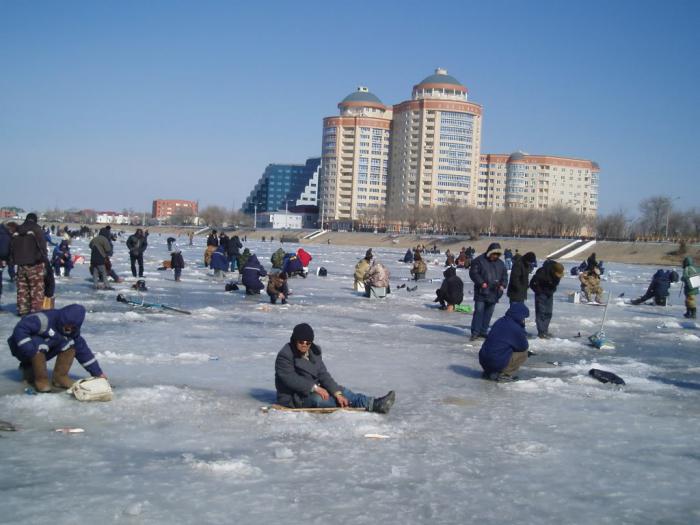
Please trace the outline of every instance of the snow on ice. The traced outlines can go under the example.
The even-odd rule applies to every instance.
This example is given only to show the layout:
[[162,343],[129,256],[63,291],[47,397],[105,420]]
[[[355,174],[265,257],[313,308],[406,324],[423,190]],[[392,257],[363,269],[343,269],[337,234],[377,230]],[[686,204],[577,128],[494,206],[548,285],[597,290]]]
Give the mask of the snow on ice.
[[[135,295],[126,281],[111,292],[93,292],[83,265],[70,278],[57,280],[57,306],[79,301],[89,310],[83,332],[116,390],[110,403],[80,403],[63,394],[25,396],[16,363],[8,349],[0,354],[0,419],[16,424],[18,432],[3,432],[0,441],[3,522],[73,524],[86,520],[103,523],[491,523],[690,523],[700,521],[698,436],[700,432],[700,330],[685,320],[678,285],[671,287],[671,307],[630,306],[617,296],[635,297],[643,293],[655,268],[610,263],[604,289],[613,293],[605,333],[616,343],[615,351],[599,351],[587,345],[587,336],[599,329],[604,308],[568,303],[567,293],[578,288],[577,279],[566,276],[556,296],[551,340],[531,340],[534,355],[520,371],[521,382],[498,384],[480,379],[477,344],[468,344],[469,314],[439,312],[431,301],[438,283],[420,282],[415,292],[395,288],[410,270],[398,261],[404,250],[373,248],[375,255],[391,269],[395,290],[385,300],[365,299],[352,290],[353,267],[366,248],[321,245],[308,248],[314,257],[308,279],[292,278],[289,307],[269,306],[266,296],[246,297],[242,291],[230,293],[202,265],[203,239],[192,248],[180,242],[187,265],[179,284],[170,273],[155,270],[167,256],[165,237],[151,236],[146,256],[147,301],[185,308],[193,315],[143,310],[115,302],[117,293]],[[274,401],[274,358],[298,322],[310,322],[332,373],[343,385],[374,396],[396,389],[398,399],[390,414],[354,413],[316,414],[261,412],[260,407]],[[612,371],[627,381],[625,388],[600,383],[587,374],[591,367]],[[267,266],[278,243],[246,243]],[[117,242],[114,268],[123,276],[129,275],[127,249]],[[18,318],[8,313],[0,314],[0,331],[7,337]],[[73,243],[73,254],[90,254],[85,240]],[[3,304],[12,303],[14,288],[6,282]],[[427,278],[441,278],[442,266],[430,266]],[[81,434],[55,433],[54,428],[84,428]],[[461,271],[468,303],[472,302],[468,275]],[[325,279],[314,274],[319,261],[329,272]],[[506,310],[507,299],[497,306],[494,320]],[[87,375],[74,363],[74,377]]]

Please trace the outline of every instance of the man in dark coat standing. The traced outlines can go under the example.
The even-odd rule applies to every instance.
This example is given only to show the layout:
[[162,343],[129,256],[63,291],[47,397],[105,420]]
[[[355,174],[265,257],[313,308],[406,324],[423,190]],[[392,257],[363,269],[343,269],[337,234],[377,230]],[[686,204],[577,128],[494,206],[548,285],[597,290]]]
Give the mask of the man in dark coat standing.
[[479,361],[484,371],[484,378],[500,381],[511,381],[515,379],[514,374],[527,359],[527,352],[529,345],[525,328],[525,320],[529,315],[529,311],[525,303],[515,302],[510,307],[504,316],[496,322],[481,348],[479,354]]
[[474,283],[474,294],[475,306],[471,326],[471,341],[486,337],[494,310],[508,283],[508,277],[505,265],[500,258],[502,251],[499,243],[491,243],[486,252],[475,258],[471,265],[469,273],[471,279]]
[[136,264],[138,261],[138,277],[143,277],[143,255],[148,245],[147,239],[148,233],[139,228],[136,232],[127,239],[126,245],[129,250],[132,276],[137,278]]
[[292,408],[343,408],[347,407],[364,408],[369,411],[387,414],[395,400],[395,394],[392,390],[386,395],[376,399],[360,393],[356,393],[338,384],[327,370],[322,358],[321,348],[314,343],[314,331],[310,325],[303,323],[294,327],[290,340],[278,353],[275,364],[275,385],[277,393],[277,404]]
[[542,267],[537,270],[530,283],[530,287],[535,294],[535,314],[538,337],[545,339],[551,338],[552,336],[549,331],[549,326],[553,313],[553,296],[564,274],[564,269],[563,265],[551,259],[547,259],[543,264]]
[[536,264],[536,255],[532,252],[528,252],[523,255],[517,254],[513,259],[507,292],[509,298],[511,303],[516,302],[525,302],[527,299],[527,292],[529,281],[529,276]]
[[435,302],[439,302],[441,308],[450,311],[454,311],[454,305],[462,304],[463,298],[463,280],[456,274],[456,270],[452,265],[443,272],[444,279],[440,288],[436,290],[436,297]]
[[26,217],[25,222],[18,226],[11,239],[11,251],[10,258],[12,263],[18,266],[16,277],[17,301],[17,313],[21,316],[42,310],[45,294],[45,272],[48,264],[47,247],[44,232],[37,222],[37,214],[29,213]]

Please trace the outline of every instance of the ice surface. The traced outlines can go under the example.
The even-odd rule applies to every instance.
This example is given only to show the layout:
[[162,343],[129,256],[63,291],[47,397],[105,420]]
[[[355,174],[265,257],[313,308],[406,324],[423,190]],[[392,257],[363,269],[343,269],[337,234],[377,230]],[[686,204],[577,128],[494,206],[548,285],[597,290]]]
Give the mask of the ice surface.
[[[115,302],[116,293],[135,295],[127,281],[111,292],[92,292],[85,266],[77,267],[72,278],[57,280],[57,306],[79,301],[89,309],[83,332],[113,384],[116,398],[110,403],[80,403],[63,394],[26,396],[10,350],[0,353],[0,419],[16,424],[18,432],[3,432],[0,441],[3,522],[73,524],[85,521],[104,523],[358,523],[585,523],[699,523],[700,329],[684,318],[678,285],[671,286],[671,307],[632,306],[617,298],[642,295],[656,267],[609,264],[604,288],[613,292],[605,334],[617,343],[614,351],[602,352],[587,345],[587,336],[599,329],[604,308],[568,303],[566,293],[579,288],[577,279],[566,276],[556,296],[551,340],[531,339],[531,349],[537,352],[521,370],[519,383],[497,384],[479,379],[478,346],[467,342],[470,315],[438,311],[431,302],[439,283],[420,282],[415,293],[395,287],[410,275],[408,266],[397,262],[405,250],[373,248],[375,255],[391,269],[394,291],[384,300],[366,300],[351,289],[353,267],[366,248],[319,245],[308,248],[314,257],[308,279],[292,278],[289,307],[269,306],[265,296],[245,297],[242,291],[230,293],[202,265],[203,239],[194,248],[179,240],[187,265],[181,283],[174,283],[172,273],[154,270],[167,255],[165,237],[151,236],[146,256],[147,301],[188,309],[192,315],[138,309]],[[398,401],[388,416],[366,413],[262,413],[259,408],[274,401],[274,358],[298,322],[310,322],[334,377],[354,390],[377,396],[396,389]],[[587,375],[591,367],[612,371],[627,381],[624,388],[602,384]],[[269,270],[269,256],[280,244],[248,242]],[[115,268],[123,276],[129,275],[127,249],[117,242]],[[0,329],[6,338],[18,318],[0,313]],[[83,434],[60,434],[54,428],[83,427]],[[77,240],[72,253],[89,254],[86,241]],[[14,287],[5,282],[4,305],[13,300]],[[441,278],[441,266],[429,266],[428,278]],[[326,279],[314,275],[319,262],[329,270]],[[467,300],[471,302],[471,285],[462,270]],[[76,363],[71,371],[77,377],[87,375]],[[503,302],[497,306],[494,321],[508,306]],[[375,433],[389,439],[368,439]]]

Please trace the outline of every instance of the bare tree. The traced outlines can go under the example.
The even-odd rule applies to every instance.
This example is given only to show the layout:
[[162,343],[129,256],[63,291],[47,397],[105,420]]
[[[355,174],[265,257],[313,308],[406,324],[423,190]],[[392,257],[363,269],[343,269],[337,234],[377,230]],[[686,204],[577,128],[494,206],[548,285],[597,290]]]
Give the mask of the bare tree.
[[228,213],[223,207],[217,206],[207,206],[200,212],[200,216],[205,223],[210,226],[215,227],[221,227],[226,220]]
[[663,235],[665,231],[667,220],[672,209],[672,202],[670,198],[665,196],[653,196],[641,201],[639,205],[641,215],[640,219],[641,233],[645,235],[650,235],[659,237]]

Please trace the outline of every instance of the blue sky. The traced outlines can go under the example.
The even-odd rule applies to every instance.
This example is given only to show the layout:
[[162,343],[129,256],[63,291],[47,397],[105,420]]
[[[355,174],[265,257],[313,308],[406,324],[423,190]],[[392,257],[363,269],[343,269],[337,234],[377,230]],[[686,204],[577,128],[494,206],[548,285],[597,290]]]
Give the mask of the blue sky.
[[302,2],[124,1],[0,1],[0,204],[35,209],[79,207],[148,210],[153,198],[192,198],[206,205],[240,206],[269,162],[300,162],[320,154],[322,117],[337,114],[337,102],[363,84],[389,105],[410,98],[412,86],[441,66],[468,87],[470,100],[483,105],[482,152],[503,153],[516,150],[593,159],[601,164],[600,210],[605,213],[622,209],[634,216],[639,200],[657,193],[678,198],[676,208],[696,207],[698,178],[693,159],[700,145],[698,87],[700,76],[700,1],[483,2]]

